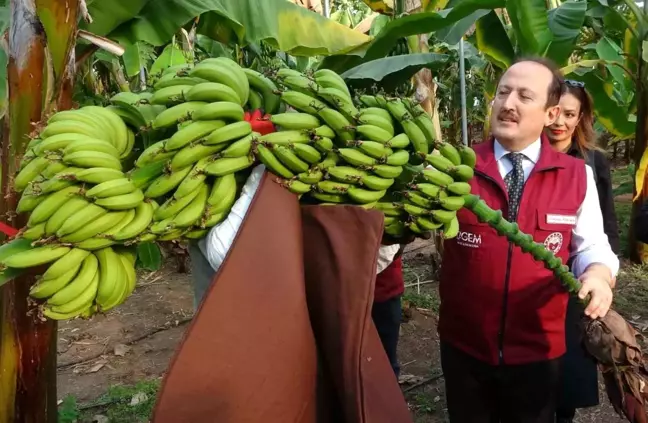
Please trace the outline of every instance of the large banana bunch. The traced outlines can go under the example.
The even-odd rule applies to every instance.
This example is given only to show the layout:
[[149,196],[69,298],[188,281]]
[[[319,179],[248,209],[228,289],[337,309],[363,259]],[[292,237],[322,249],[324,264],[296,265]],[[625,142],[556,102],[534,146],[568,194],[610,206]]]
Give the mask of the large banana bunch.
[[[283,68],[264,75],[226,58],[211,58],[195,64],[168,67],[154,83],[153,92],[121,93],[112,97],[108,107],[91,106],[55,114],[28,147],[18,174],[14,176],[14,189],[22,194],[16,211],[30,215],[26,227],[20,231],[17,242],[31,241],[31,249],[11,252],[11,247],[0,251],[0,269],[46,266],[46,271],[30,291],[46,318],[64,319],[106,311],[122,303],[135,287],[135,257],[130,246],[143,242],[201,238],[228,215],[252,166],[261,161],[277,177],[277,181],[304,201],[323,204],[350,204],[382,211],[385,217],[385,232],[395,237],[441,229],[448,238],[458,234],[457,211],[464,206],[464,196],[469,194],[475,159],[474,151],[435,140],[431,119],[415,101],[407,98],[391,98],[381,94],[353,96],[341,76],[327,69],[307,74]],[[262,134],[255,132],[245,113],[249,110],[264,109],[277,132]],[[142,152],[134,149],[136,136],[145,147]]]

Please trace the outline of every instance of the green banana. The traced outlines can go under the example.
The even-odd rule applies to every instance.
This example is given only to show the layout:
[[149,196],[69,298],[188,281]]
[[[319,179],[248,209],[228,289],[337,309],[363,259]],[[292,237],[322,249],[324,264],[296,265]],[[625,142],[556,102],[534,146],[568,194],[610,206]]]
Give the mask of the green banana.
[[188,166],[184,168],[170,173],[166,173],[157,178],[151,185],[149,185],[145,192],[145,197],[150,198],[157,198],[166,194],[177,187],[188,174],[190,173],[193,166]]
[[[154,211],[154,219],[158,222],[168,220],[172,220],[173,217],[187,206],[200,192],[200,187],[188,195],[186,195],[180,199],[172,197],[170,198],[158,208]],[[153,230],[152,228],[152,232],[157,233]]]
[[405,150],[400,150],[388,156],[384,160],[385,164],[392,166],[402,166],[408,163],[410,157],[408,152]]
[[191,85],[172,85],[155,91],[153,95],[149,100],[149,103],[155,105],[161,105],[168,106],[180,103],[187,101],[186,94],[194,87]]
[[209,175],[218,176],[223,176],[227,174],[241,171],[248,168],[254,164],[254,158],[250,156],[242,156],[244,157],[230,158],[224,158],[216,159],[206,166],[204,171]]
[[213,185],[210,194],[207,200],[207,205],[213,212],[229,211],[235,201],[237,193],[237,186],[235,174],[231,173],[217,178]]
[[25,268],[34,267],[52,262],[58,259],[66,254],[70,251],[70,247],[58,246],[42,246],[24,251],[15,253],[0,260],[0,265],[13,268]]
[[378,201],[385,196],[386,192],[385,190],[379,191],[368,190],[352,186],[352,187],[347,190],[347,194],[349,198],[355,202],[362,204],[374,203]]
[[178,150],[197,140],[207,136],[211,134],[215,131],[226,126],[225,120],[199,120],[190,123],[189,125],[178,131],[171,136],[164,146],[165,151]]
[[47,304],[55,306],[68,303],[75,298],[97,278],[98,283],[98,261],[94,254],[89,254],[83,261],[78,272],[72,280],[64,287],[56,292],[47,300]]
[[15,177],[13,182],[14,186],[13,187],[16,192],[22,192],[27,186],[30,182],[34,181],[43,170],[45,170],[50,163],[49,159],[45,157],[37,157],[24,167]]
[[63,154],[65,155],[73,153],[80,151],[97,151],[108,154],[116,158],[120,158],[120,154],[114,145],[106,141],[97,139],[93,139],[87,138],[88,139],[80,140],[76,141],[70,144],[63,150]]
[[101,183],[96,185],[84,193],[87,198],[104,198],[131,193],[137,189],[133,182],[127,178],[123,178],[119,179],[116,179]]
[[198,188],[198,193],[191,202],[178,213],[173,219],[173,223],[176,228],[186,228],[199,221],[205,209],[207,199],[209,195],[209,186],[203,182]]
[[255,70],[247,68],[243,68],[243,71],[247,79],[250,86],[255,88],[262,96],[264,103],[264,112],[270,114],[274,114],[279,109],[280,101],[280,97],[276,94],[277,90],[277,86],[271,80]]
[[292,130],[287,130],[289,131],[272,132],[259,137],[258,140],[261,143],[275,145],[282,145],[302,143],[306,143],[310,142],[310,138],[307,134],[302,131]]
[[386,143],[384,144],[388,147],[398,149],[402,149],[406,148],[410,145],[410,141],[406,133],[402,133],[395,136]]
[[98,235],[112,228],[125,218],[129,212],[125,211],[121,211],[117,212],[109,212],[100,217],[93,222],[68,235],[62,237],[60,241],[64,243],[78,243]]
[[136,190],[126,194],[111,196],[112,197],[101,198],[96,200],[95,204],[103,208],[111,210],[126,210],[134,208],[145,199],[144,194],[141,189],[136,189]]
[[315,148],[310,145],[306,144],[296,143],[298,144],[290,144],[288,147],[292,149],[299,158],[312,165],[318,163],[322,160],[322,156],[320,152]]
[[196,110],[191,117],[194,121],[209,120],[229,120],[237,122],[239,121],[243,121],[245,112],[241,105],[233,102],[219,101],[221,102],[216,102],[210,103]]
[[75,179],[78,181],[95,184],[99,184],[105,182],[116,179],[121,179],[126,175],[120,170],[110,168],[100,167],[94,167],[81,170],[75,173]]
[[294,173],[283,164],[282,163],[269,148],[261,144],[256,146],[256,154],[259,160],[273,173],[284,178],[289,179],[295,177]]
[[350,121],[341,113],[334,109],[326,107],[321,109],[317,112],[318,116],[322,118],[326,124],[328,126],[333,129],[338,137],[345,141],[349,141],[355,139],[355,131],[354,131]]
[[474,169],[476,164],[476,160],[477,160],[475,151],[471,148],[467,146],[460,146],[459,151],[461,158],[461,163]]
[[34,285],[30,289],[29,295],[33,298],[40,299],[45,299],[55,294],[68,285],[74,278],[78,272],[78,268],[73,268],[68,270],[62,275],[54,279],[45,280],[41,279]]
[[252,132],[252,133],[236,141],[229,145],[226,149],[221,152],[220,157],[229,158],[233,158],[245,156],[251,154],[253,144],[260,135],[260,134],[256,132]]
[[338,153],[343,160],[352,165],[357,166],[372,166],[377,164],[377,160],[357,150],[350,148],[338,148]]
[[443,229],[443,235],[444,239],[450,239],[456,237],[458,234],[460,229],[458,220],[456,216],[449,220],[451,221],[445,223]]
[[290,148],[280,145],[276,145],[272,147],[272,151],[279,161],[290,170],[295,173],[300,173],[305,172],[309,170],[309,164],[299,158]]
[[193,143],[176,152],[170,163],[170,171],[176,171],[185,168],[195,163],[204,158],[215,154],[229,147],[227,143],[222,143],[214,145],[206,145],[199,143]]
[[246,121],[242,121],[238,122],[232,123],[213,131],[204,141],[204,145],[214,145],[224,143],[244,137],[252,133],[252,127],[250,123]]
[[347,145],[357,147],[361,151],[367,155],[376,159],[382,159],[392,155],[394,153],[392,149],[379,142],[371,141],[354,140],[347,143]]
[[180,122],[191,118],[192,114],[196,111],[207,105],[209,103],[197,101],[192,101],[179,104],[164,110],[155,117],[152,124],[152,129],[161,129],[176,125]]
[[57,233],[66,220],[71,217],[90,204],[89,201],[81,196],[74,196],[70,198],[63,204],[46,220],[45,233],[47,236],[51,236]]
[[356,183],[360,181],[365,177],[368,176],[368,173],[362,170],[349,166],[334,166],[326,169],[327,174],[338,181],[350,183]]
[[45,281],[58,278],[71,269],[79,269],[83,261],[90,253],[90,252],[83,250],[74,248],[58,259],[52,264],[49,267],[42,276],[42,280]]
[[422,172],[423,177],[429,182],[440,187],[444,188],[450,184],[454,182],[454,179],[449,175],[439,170],[435,169],[424,169]]
[[284,130],[313,130],[321,126],[321,124],[318,118],[308,113],[292,112],[293,113],[281,113],[270,116],[270,121],[274,124],[280,126]]
[[194,101],[217,102],[219,101],[230,102],[241,105],[242,103],[238,93],[227,85],[216,82],[206,82],[194,85],[191,89],[186,92],[185,96],[188,101]]
[[146,229],[153,219],[154,207],[152,203],[143,200],[136,208],[134,217],[126,226],[122,228],[116,233],[109,238],[119,241],[130,239],[135,237],[141,233]]
[[296,91],[284,91],[281,95],[281,100],[292,107],[301,112],[309,113],[313,115],[318,114],[319,111],[327,108],[326,104],[312,96]]
[[97,219],[108,212],[107,210],[95,204],[88,204],[73,215],[69,217],[65,221],[57,231],[56,235],[59,239],[78,230],[85,225]]
[[119,159],[109,154],[96,151],[80,151],[64,155],[63,157],[63,162],[77,167],[91,168],[96,167],[104,167],[122,171],[122,166]]
[[35,207],[30,216],[27,225],[29,227],[33,227],[37,224],[45,222],[64,204],[73,196],[81,194],[82,190],[81,186],[71,186],[49,195]]

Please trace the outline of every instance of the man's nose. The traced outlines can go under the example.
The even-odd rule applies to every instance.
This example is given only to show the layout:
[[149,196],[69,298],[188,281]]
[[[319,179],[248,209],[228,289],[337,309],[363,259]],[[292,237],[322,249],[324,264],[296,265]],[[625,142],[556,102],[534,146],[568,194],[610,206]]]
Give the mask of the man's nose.
[[516,96],[512,93],[505,97],[503,104],[502,105],[502,106],[504,110],[513,110],[515,109],[516,101]]

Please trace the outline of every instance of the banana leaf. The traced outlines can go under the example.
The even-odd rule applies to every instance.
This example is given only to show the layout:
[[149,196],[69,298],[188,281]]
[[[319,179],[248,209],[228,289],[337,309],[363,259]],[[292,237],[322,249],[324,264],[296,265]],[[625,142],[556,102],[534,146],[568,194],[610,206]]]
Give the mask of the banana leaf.
[[370,80],[373,82],[380,82],[384,81],[390,85],[402,83],[408,80],[421,69],[425,68],[436,69],[446,64],[449,58],[447,54],[427,53],[410,54],[388,57],[364,63],[345,72],[341,76],[347,80]]
[[148,2],[133,19],[123,23],[108,34],[109,38],[128,44],[136,40],[145,42],[157,46],[166,44],[179,29],[200,15],[198,32],[223,43],[236,43],[245,45],[263,40],[280,50],[295,55],[316,55],[347,54],[357,47],[370,42],[370,37],[339,24],[311,11],[284,0],[242,0],[238,1],[216,0],[162,0]]
[[634,120],[636,117],[628,114],[628,106],[620,105],[609,96],[610,89],[605,87],[612,83],[598,72],[591,69],[570,67],[566,73],[572,79],[584,82],[586,88],[591,95],[594,101],[595,110],[594,110],[597,120],[604,125],[606,129],[616,137],[627,137],[634,134],[636,125]]
[[501,20],[495,11],[492,11],[477,21],[475,33],[476,46],[487,58],[492,63],[501,69],[505,69],[511,65],[515,57],[515,53],[514,48],[508,36]]
[[560,66],[566,65],[574,49],[582,27],[584,22],[588,3],[574,0],[570,0],[565,2],[558,7],[549,11],[548,20],[549,27],[553,35],[553,39],[548,49],[547,56]]
[[516,35],[518,54],[525,55],[535,55],[544,56],[553,38],[553,34],[549,28],[546,4],[546,0],[506,0],[506,8],[513,28]]
[[[435,32],[448,27],[469,16],[473,17],[475,21],[479,18],[478,10],[487,13],[492,9],[504,7],[506,0],[464,0],[457,3],[455,7],[442,10],[438,12],[428,12],[416,13],[395,19],[388,23],[370,44],[360,46],[355,50],[343,56],[338,55],[325,58],[319,67],[335,70],[340,73],[366,62],[388,56],[389,51],[396,45],[399,39],[408,36]],[[464,21],[462,24],[463,28],[468,23]]]

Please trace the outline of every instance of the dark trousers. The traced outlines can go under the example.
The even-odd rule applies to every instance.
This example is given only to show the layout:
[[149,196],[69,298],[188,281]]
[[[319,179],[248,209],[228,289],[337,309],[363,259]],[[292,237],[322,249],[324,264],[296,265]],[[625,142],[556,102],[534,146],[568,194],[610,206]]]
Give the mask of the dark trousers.
[[560,376],[561,359],[557,359],[523,365],[508,365],[494,366],[480,361],[442,342],[441,347],[441,361],[445,380],[447,405],[451,423],[553,423],[556,404],[556,394]]
[[397,350],[402,311],[401,310],[401,298],[398,296],[383,302],[374,302],[372,308],[372,318],[380,338],[385,351],[396,376],[398,378],[400,369],[397,357]]

